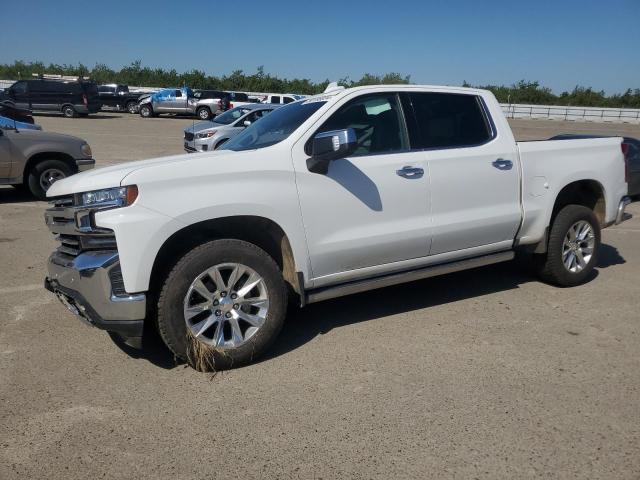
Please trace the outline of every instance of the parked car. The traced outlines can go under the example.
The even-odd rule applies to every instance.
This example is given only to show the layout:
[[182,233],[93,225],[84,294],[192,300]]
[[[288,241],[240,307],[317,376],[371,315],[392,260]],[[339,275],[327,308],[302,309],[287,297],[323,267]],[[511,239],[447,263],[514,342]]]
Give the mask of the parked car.
[[101,103],[98,93],[97,84],[83,77],[70,77],[48,76],[24,80],[19,80],[6,90],[6,95],[17,107],[30,110],[34,112],[60,112],[66,117],[86,116],[100,111]]
[[138,112],[138,103],[143,94],[141,93],[130,92],[128,85],[116,84],[107,84],[98,86],[98,92],[102,105],[102,110],[126,111],[129,113],[134,114]]
[[184,130],[184,149],[188,152],[203,152],[214,150],[255,122],[275,109],[280,105],[252,104],[248,104],[243,106],[234,108],[216,116],[214,120],[201,122],[189,127]]
[[262,102],[263,103],[282,104],[286,104],[294,102],[302,99],[307,97],[301,95],[287,94],[280,94],[276,95],[268,95],[263,97]]
[[139,104],[139,112],[142,117],[147,118],[161,114],[168,113],[186,115],[191,115],[195,114],[197,101],[194,96],[194,92],[187,86],[182,88],[167,88],[141,98]]
[[[627,180],[628,184],[628,195],[635,197],[640,197],[640,140],[630,137],[623,137],[623,147],[628,160]],[[549,140],[566,140],[577,139],[600,138],[606,138],[609,136],[595,135],[571,134],[562,134],[553,137]]]
[[29,124],[27,128],[21,122],[0,126],[0,185],[12,185],[18,188],[28,188],[37,199],[45,199],[47,191],[53,183],[74,174],[94,167],[95,161],[92,157],[91,149],[87,142],[79,138],[67,135],[41,131],[40,127]]
[[12,102],[7,100],[8,101],[0,101],[0,116],[1,116],[9,120],[12,120],[27,125],[34,125],[35,123],[31,111],[27,109],[19,108]]
[[50,230],[60,237],[60,247],[50,256],[45,284],[68,308],[96,326],[115,333],[138,345],[145,325],[156,327],[167,346],[179,357],[200,368],[223,369],[252,362],[269,347],[282,329],[291,294],[302,306],[322,300],[512,259],[516,251],[527,252],[543,280],[565,287],[587,282],[599,257],[601,228],[623,221],[628,200],[621,138],[599,138],[569,141],[517,142],[493,93],[478,89],[398,85],[329,89],[326,93],[278,108],[212,152],[134,162],[87,172],[55,183],[47,193],[54,206],[44,213]]

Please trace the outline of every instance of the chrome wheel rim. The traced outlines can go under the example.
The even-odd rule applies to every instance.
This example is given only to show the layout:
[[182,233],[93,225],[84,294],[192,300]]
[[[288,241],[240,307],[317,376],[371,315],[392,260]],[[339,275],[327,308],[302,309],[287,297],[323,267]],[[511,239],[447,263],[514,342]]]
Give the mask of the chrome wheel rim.
[[40,176],[39,182],[42,189],[46,192],[50,188],[53,183],[66,177],[65,173],[58,169],[54,168],[49,168],[42,172]]
[[129,104],[128,109],[129,113],[134,114],[136,111],[136,105],[134,104]]
[[241,346],[257,333],[265,323],[269,307],[269,300],[265,280],[249,266],[236,263],[222,263],[214,266],[201,273],[191,284],[184,298],[184,316],[186,325],[193,337],[205,344],[218,348],[230,349]]
[[572,273],[577,273],[582,271],[588,265],[592,258],[595,246],[595,237],[594,230],[589,222],[582,220],[572,224],[565,236],[562,249],[562,260],[565,268]]
[[206,120],[209,118],[209,115],[207,111],[203,109],[201,110],[200,111],[200,115],[199,115],[201,119]]

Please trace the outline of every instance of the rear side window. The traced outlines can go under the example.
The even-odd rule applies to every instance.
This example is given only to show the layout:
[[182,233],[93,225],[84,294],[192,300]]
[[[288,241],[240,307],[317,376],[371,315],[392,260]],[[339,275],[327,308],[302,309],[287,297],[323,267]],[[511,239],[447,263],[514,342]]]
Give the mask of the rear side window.
[[480,99],[476,95],[440,93],[424,93],[409,93],[409,99],[414,112],[417,125],[417,129],[410,129],[412,148],[424,149],[431,148],[448,148],[465,147],[482,144],[493,138],[489,122],[482,108]]
[[272,96],[271,99],[270,103],[280,103],[280,96]]

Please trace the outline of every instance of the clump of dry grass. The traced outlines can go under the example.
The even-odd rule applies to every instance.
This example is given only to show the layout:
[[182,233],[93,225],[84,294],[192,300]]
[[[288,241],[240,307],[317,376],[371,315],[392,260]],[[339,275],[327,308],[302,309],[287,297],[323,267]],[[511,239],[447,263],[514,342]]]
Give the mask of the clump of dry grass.
[[215,362],[215,354],[221,354],[222,352],[214,347],[205,344],[196,338],[188,328],[187,331],[187,362],[197,371],[201,372],[216,373]]

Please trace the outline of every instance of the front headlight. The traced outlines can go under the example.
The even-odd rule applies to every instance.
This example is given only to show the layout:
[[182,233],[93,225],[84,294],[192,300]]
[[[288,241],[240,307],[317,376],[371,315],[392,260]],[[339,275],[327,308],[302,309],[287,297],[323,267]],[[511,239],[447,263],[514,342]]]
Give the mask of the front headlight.
[[90,146],[86,143],[81,146],[81,150],[82,154],[86,157],[92,157],[92,151]]
[[81,206],[96,206],[115,207],[113,208],[128,206],[134,203],[138,195],[138,189],[136,185],[131,185],[131,186],[111,188],[81,193]]
[[196,134],[196,138],[209,138],[213,136],[217,133],[217,130],[210,130],[212,131],[208,131],[199,133]]

